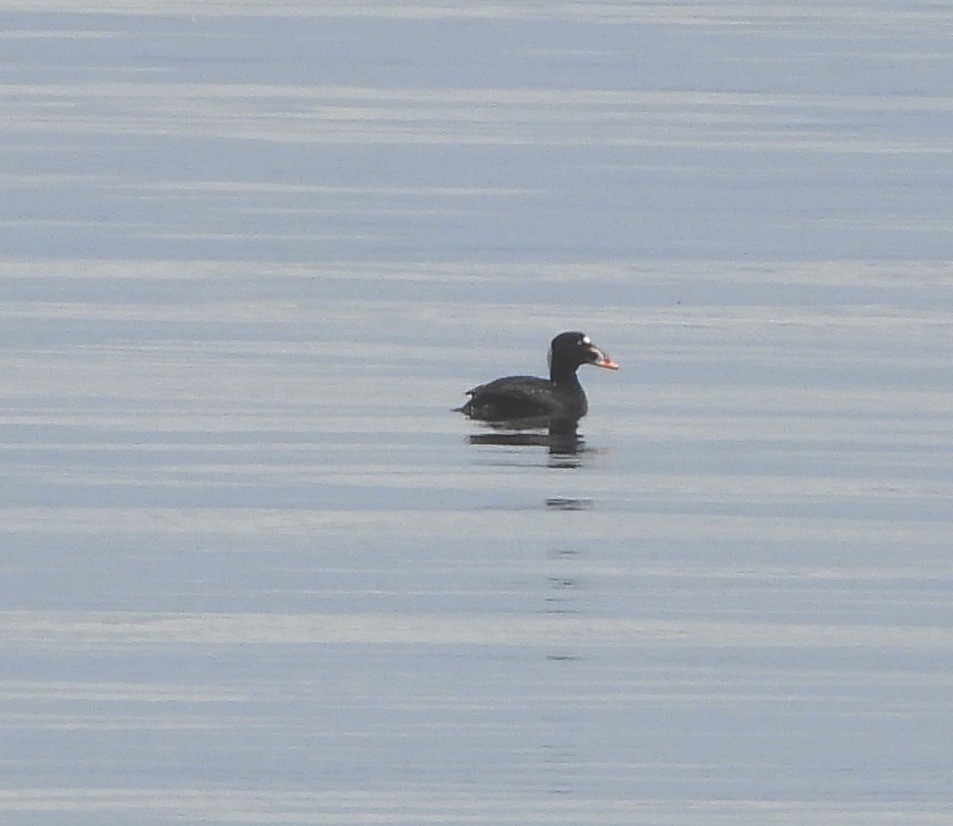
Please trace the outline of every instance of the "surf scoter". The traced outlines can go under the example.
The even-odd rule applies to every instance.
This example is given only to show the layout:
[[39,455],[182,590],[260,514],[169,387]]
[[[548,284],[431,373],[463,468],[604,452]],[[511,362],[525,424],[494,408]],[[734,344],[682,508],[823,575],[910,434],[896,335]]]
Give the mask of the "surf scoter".
[[473,419],[494,422],[522,420],[536,418],[547,418],[551,420],[577,420],[586,414],[588,407],[586,395],[576,375],[578,366],[589,364],[617,371],[619,366],[593,344],[586,334],[576,331],[560,333],[552,341],[549,353],[550,379],[527,376],[508,376],[474,387],[466,392],[471,398],[458,410]]

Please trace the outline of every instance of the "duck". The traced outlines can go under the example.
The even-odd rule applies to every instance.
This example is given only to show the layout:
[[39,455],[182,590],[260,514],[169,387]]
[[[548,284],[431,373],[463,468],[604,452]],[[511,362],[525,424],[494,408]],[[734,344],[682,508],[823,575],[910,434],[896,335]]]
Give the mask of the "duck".
[[472,388],[465,393],[471,397],[458,411],[472,419],[490,422],[505,422],[534,419],[546,419],[552,421],[576,421],[588,413],[588,400],[575,372],[579,367],[587,364],[615,371],[620,367],[604,351],[595,346],[587,334],[579,331],[566,331],[552,338],[548,356],[550,375],[549,379],[523,375],[506,376]]

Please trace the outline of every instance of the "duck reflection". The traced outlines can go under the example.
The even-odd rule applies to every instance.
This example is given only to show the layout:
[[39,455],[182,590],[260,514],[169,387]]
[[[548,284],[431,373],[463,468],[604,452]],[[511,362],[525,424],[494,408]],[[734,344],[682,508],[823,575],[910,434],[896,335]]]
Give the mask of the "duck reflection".
[[577,419],[550,419],[538,417],[532,417],[500,422],[484,422],[491,432],[474,434],[469,437],[469,443],[476,445],[527,446],[547,447],[551,457],[575,457],[585,450],[585,442],[577,430]]

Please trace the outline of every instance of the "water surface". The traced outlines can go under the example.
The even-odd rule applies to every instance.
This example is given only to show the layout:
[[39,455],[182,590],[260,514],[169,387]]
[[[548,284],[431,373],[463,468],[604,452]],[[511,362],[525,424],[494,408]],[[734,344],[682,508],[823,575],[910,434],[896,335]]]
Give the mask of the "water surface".
[[[676,4],[274,4],[252,1],[224,4],[10,3],[0,16],[4,178],[0,187],[0,447],[1,805],[4,823],[530,823],[945,823],[953,765],[951,353],[951,23],[941,7],[739,4],[712,9]],[[552,334],[582,327],[624,367],[619,374],[581,370],[591,405],[573,453],[517,443],[451,412],[467,387],[505,373],[541,373]]]

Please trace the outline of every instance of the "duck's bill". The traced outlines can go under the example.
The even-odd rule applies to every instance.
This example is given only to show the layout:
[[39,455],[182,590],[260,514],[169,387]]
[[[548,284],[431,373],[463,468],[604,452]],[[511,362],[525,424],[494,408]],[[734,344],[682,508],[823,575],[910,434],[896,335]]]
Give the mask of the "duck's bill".
[[615,362],[605,353],[593,347],[590,352],[596,357],[592,364],[595,366],[613,370],[619,370],[619,365]]

